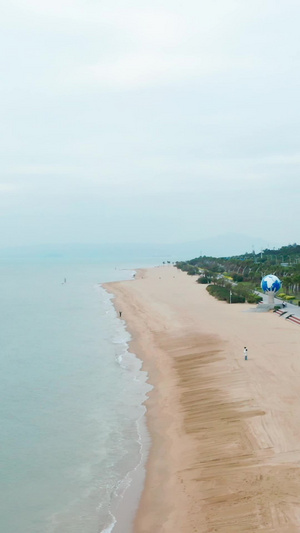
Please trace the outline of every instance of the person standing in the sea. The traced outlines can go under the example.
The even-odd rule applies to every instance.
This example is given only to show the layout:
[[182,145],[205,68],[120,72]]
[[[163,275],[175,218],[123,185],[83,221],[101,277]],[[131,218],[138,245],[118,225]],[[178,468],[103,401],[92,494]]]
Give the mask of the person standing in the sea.
[[248,351],[247,347],[244,347],[244,357],[246,361],[248,358]]

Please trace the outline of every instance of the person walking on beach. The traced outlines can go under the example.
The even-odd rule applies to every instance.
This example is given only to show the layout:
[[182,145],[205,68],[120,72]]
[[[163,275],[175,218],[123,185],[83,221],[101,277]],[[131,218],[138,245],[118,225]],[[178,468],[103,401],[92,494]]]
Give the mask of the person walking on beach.
[[244,347],[244,357],[246,361],[248,358],[248,351],[247,347]]
[[122,311],[119,311],[119,316],[121,319],[122,313]]

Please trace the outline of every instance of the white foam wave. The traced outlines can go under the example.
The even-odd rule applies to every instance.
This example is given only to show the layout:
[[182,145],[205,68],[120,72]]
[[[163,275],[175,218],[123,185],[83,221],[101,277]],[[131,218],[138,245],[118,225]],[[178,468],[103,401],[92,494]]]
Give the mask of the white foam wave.
[[101,533],[110,533],[112,532],[114,527],[116,523],[116,519],[112,514],[110,511],[110,515],[112,519],[112,523],[111,524],[100,531],[98,532]]
[[120,338],[117,338],[112,341],[113,344],[127,344],[128,339],[124,337]]
[[129,367],[125,364],[124,359],[124,355],[126,354],[121,354],[117,356],[116,359],[121,368],[124,368],[122,369],[127,370],[128,368]]
[[126,328],[126,322],[119,319],[113,305],[111,296],[107,301],[107,310],[113,309],[115,318],[118,323],[117,330],[110,340],[116,346],[115,351],[115,357],[116,361],[123,369],[128,370],[133,373],[132,380],[141,382],[144,386],[140,399],[141,405],[140,417],[135,421],[136,431],[135,440],[138,445],[138,450],[136,456],[136,465],[127,472],[124,477],[117,482],[111,494],[110,515],[112,518],[112,523],[99,533],[111,533],[117,521],[113,514],[117,515],[118,501],[122,500],[132,484],[134,484],[141,468],[144,468],[150,445],[150,440],[145,421],[145,416],[146,409],[142,404],[147,397],[147,394],[153,387],[147,383],[148,376],[146,372],[141,371],[142,362],[136,355],[129,351],[129,343],[131,336]]

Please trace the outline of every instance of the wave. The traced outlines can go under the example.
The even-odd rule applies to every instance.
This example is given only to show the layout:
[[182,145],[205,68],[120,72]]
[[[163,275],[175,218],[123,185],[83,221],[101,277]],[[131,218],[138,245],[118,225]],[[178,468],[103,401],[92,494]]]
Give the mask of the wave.
[[[132,381],[141,383],[135,393],[139,396],[138,403],[140,407],[136,404],[139,410],[139,415],[135,422],[135,441],[138,447],[135,454],[136,462],[135,466],[130,468],[124,476],[116,483],[111,495],[111,499],[109,513],[113,519],[109,527],[101,531],[101,533],[111,533],[113,530],[118,520],[118,507],[127,494],[130,489],[134,489],[134,498],[137,506],[143,486],[145,474],[145,466],[150,446],[150,437],[147,429],[145,417],[146,407],[143,405],[148,396],[148,392],[153,388],[148,382],[148,374],[141,370],[142,362],[135,354],[129,351],[129,343],[132,338],[126,328],[126,322],[118,319],[116,323],[117,314],[113,305],[111,296],[106,302],[110,308],[109,313],[114,319],[115,329],[111,341],[116,350],[115,359],[122,369],[129,371],[132,375]],[[130,505],[132,505],[132,498],[130,498]],[[111,309],[115,312],[111,315]]]

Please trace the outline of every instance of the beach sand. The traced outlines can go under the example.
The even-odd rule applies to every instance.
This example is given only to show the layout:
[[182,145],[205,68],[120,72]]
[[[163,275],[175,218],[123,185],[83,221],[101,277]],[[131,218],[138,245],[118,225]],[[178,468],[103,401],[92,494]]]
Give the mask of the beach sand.
[[[120,310],[133,338],[130,349],[143,360],[143,369],[149,373],[149,381],[154,387],[147,401],[147,421],[152,443],[147,465],[146,480],[134,526],[134,533],[189,533],[300,532],[300,327],[272,313],[257,313],[250,304],[229,305],[216,300],[207,293],[205,286],[197,284],[195,278],[169,266],[139,271],[135,280],[108,284],[104,287],[114,294],[116,310]],[[248,361],[244,360],[243,347],[248,347]]]

